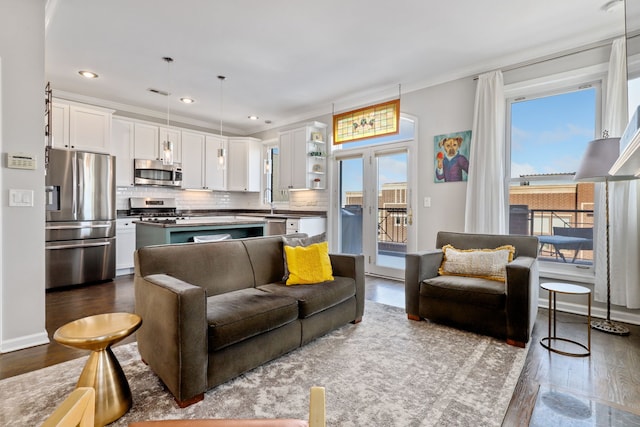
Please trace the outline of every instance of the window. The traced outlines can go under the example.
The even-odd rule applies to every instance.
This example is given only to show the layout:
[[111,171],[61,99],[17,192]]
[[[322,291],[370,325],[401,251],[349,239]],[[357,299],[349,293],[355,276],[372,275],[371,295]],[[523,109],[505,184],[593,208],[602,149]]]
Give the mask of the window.
[[415,120],[411,118],[401,115],[399,121],[399,133],[385,136],[381,136],[373,138],[361,139],[351,142],[347,142],[333,146],[333,150],[348,149],[379,144],[413,140],[415,133]]
[[541,248],[539,259],[542,266],[577,266],[588,269],[593,266],[594,184],[573,181],[587,144],[599,134],[600,83],[592,83],[580,87],[523,97],[515,97],[508,100],[509,140],[510,161],[508,165],[510,176],[508,184],[509,192],[509,232],[515,234],[531,234],[540,236]]
[[265,185],[264,197],[263,201],[265,204],[269,204],[288,201],[288,192],[285,190],[279,190],[279,171],[280,167],[279,158],[279,149],[277,143],[274,144],[269,144],[265,146],[264,161]]
[[635,74],[629,76],[628,87],[628,107],[629,119],[630,121],[636,111],[640,106],[640,76]]
[[397,135],[399,131],[400,98],[395,100],[386,102],[354,110],[339,114],[333,115],[333,128],[334,144],[339,144],[388,135]]

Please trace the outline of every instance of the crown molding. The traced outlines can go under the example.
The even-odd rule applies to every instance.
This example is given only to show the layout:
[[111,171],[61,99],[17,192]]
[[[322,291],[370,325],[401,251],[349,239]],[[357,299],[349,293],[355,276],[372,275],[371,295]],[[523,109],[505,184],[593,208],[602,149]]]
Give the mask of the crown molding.
[[[145,117],[162,120],[166,120],[166,113],[141,107],[116,102],[84,95],[53,89],[53,97],[55,98],[84,103],[100,107],[109,108],[126,116],[127,113]],[[217,126],[213,123],[184,116],[171,114],[171,122],[175,124],[177,123],[184,124],[206,129],[217,132],[219,131],[219,123]],[[224,131],[236,135],[246,135],[246,130],[225,126]]]

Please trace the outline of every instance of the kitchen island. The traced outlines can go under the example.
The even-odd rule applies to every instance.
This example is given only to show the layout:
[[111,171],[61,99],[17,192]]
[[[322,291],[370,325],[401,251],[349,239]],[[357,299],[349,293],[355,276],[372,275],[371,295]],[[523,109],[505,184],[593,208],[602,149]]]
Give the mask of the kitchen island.
[[256,237],[265,236],[266,222],[265,218],[257,218],[220,216],[202,218],[182,219],[167,221],[162,220],[156,221],[133,221],[136,225],[136,248],[153,245],[192,242],[195,236],[202,236],[222,234],[228,234],[233,238]]

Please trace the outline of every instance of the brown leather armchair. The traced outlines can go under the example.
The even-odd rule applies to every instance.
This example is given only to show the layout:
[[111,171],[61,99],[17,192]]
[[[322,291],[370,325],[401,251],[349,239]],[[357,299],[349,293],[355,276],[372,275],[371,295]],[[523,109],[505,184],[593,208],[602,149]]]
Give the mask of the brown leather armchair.
[[[537,260],[538,239],[534,236],[477,234],[448,232],[440,231],[437,236],[436,250],[406,254],[405,285],[406,311],[409,319],[415,320],[426,319],[486,335],[506,340],[509,344],[524,347],[529,340],[537,315],[539,287],[539,278]],[[471,249],[494,248],[505,245],[513,245],[516,250],[513,261],[506,265],[506,282],[502,282],[474,277],[452,276],[439,276],[438,271],[443,259],[442,247],[449,244],[458,249]]]

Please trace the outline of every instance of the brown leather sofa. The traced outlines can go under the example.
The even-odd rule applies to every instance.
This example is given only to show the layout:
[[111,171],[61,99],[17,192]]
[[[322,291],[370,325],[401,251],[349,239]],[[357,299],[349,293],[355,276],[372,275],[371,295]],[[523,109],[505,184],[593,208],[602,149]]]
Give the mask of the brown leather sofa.
[[[436,250],[406,254],[405,287],[406,309],[409,319],[418,320],[423,318],[471,331],[504,339],[510,344],[522,347],[529,341],[537,314],[539,289],[539,278],[537,260],[538,239],[534,236],[477,234],[448,232],[437,233]],[[438,271],[443,259],[442,247],[448,244],[458,249],[472,249],[495,248],[505,245],[513,245],[516,250],[513,261],[506,266],[506,283],[481,278],[446,275],[439,276]]]
[[361,321],[364,309],[364,258],[360,255],[329,254],[335,280],[311,285],[286,286],[282,281],[284,266],[282,237],[274,236],[211,242],[151,246],[138,249],[135,254],[135,311],[143,320],[141,328],[136,333],[139,351],[142,358],[159,377],[183,407],[202,399],[206,390],[280,356],[346,323]]

